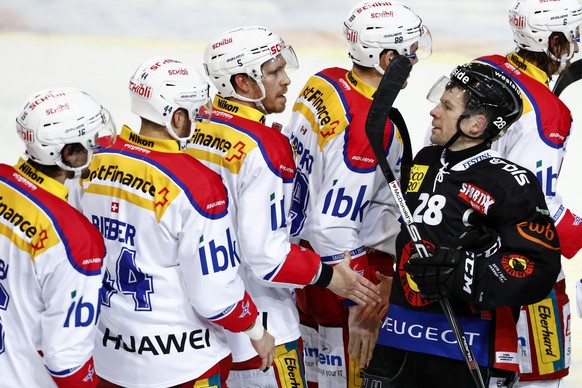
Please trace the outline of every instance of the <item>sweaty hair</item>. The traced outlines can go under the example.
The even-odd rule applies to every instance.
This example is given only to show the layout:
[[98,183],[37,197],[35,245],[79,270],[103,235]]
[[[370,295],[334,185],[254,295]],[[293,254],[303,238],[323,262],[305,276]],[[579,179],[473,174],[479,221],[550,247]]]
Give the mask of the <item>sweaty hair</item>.
[[[461,117],[469,117],[473,115],[481,115],[485,116],[487,123],[487,128],[491,122],[492,116],[491,106],[488,110],[488,105],[481,102],[476,97],[472,95],[471,91],[465,88],[461,83],[451,80],[444,89],[448,91],[455,88],[463,91],[462,96],[465,107]],[[486,128],[484,134],[486,133]]]
[[450,91],[450,90],[455,88],[463,91],[463,101],[465,104],[465,111],[466,113],[469,108],[470,110],[470,101],[471,95],[470,91],[466,89],[463,85],[458,82],[451,80],[452,81],[448,82],[445,88],[446,91]]
[[[527,61],[533,63],[540,69],[545,72],[548,78],[551,79],[552,75],[556,73],[560,65],[556,61],[552,60],[546,52],[533,52],[525,49],[519,48],[516,53],[518,54]],[[560,32],[553,32],[549,38],[549,43],[557,36],[559,40],[559,44],[560,48],[566,47],[568,41],[564,34]]]
[[[48,176],[52,178],[57,178],[62,172],[61,166],[53,165],[44,165],[36,162],[30,158],[26,161],[37,170]],[[65,162],[64,157],[63,158],[66,149],[70,154],[74,153],[78,153],[86,151],[85,147],[80,143],[69,143],[71,144],[66,144],[60,152],[62,161]]]
[[51,166],[40,164],[30,158],[27,160],[27,164],[28,163],[37,170],[46,175],[52,178],[57,178],[62,172],[60,167],[56,165],[49,165]]

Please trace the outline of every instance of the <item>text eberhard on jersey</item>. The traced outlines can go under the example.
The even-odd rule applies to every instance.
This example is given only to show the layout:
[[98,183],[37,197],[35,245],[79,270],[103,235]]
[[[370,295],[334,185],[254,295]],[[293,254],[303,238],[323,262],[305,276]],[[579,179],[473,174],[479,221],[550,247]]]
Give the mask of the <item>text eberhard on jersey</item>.
[[[479,365],[517,371],[518,365],[516,322],[519,306],[543,299],[558,275],[560,268],[560,256],[558,237],[536,178],[531,172],[500,157],[496,151],[487,150],[452,161],[447,165],[442,161],[443,147],[429,146],[420,151],[414,162],[406,195],[406,202],[414,218],[419,234],[428,246],[448,246],[466,227],[466,219],[484,224],[499,233],[502,247],[491,257],[479,259],[488,261],[490,287],[480,306],[475,306],[476,312],[466,303],[456,297],[449,299]],[[410,257],[412,241],[404,228],[398,239],[398,266],[392,289],[389,310],[381,328],[378,343],[388,346],[462,360],[462,356],[449,325],[438,302],[422,299],[416,285],[402,267]]]
[[[258,110],[217,96],[213,101],[212,121],[199,123],[188,147],[187,152],[221,175],[229,194],[229,210],[233,216],[239,238],[244,271],[240,271],[247,287],[260,312],[268,330],[275,338],[276,345],[287,343],[300,338],[299,321],[293,297],[293,288],[309,284],[316,274],[319,266],[319,256],[289,242],[289,211],[291,204],[295,168],[291,147],[287,138],[276,130],[265,125],[265,115]],[[227,333],[235,362],[245,361],[257,355],[246,335]]]
[[[567,258],[573,258],[582,246],[582,220],[565,206],[561,196],[556,192],[558,177],[566,152],[566,147],[570,134],[572,123],[572,118],[569,108],[547,87],[547,74],[514,52],[505,57],[497,55],[482,57],[476,60],[484,62],[511,76],[521,89],[524,103],[524,110],[520,119],[512,126],[508,132],[493,144],[492,148],[498,150],[502,156],[526,168],[535,174],[544,192],[547,205],[556,227],[560,241],[562,255]],[[571,360],[570,311],[569,297],[566,293],[565,276],[562,271],[553,290],[543,302],[549,307],[543,317],[534,313],[538,309],[537,305],[522,308],[520,321],[518,327],[522,354],[520,381],[556,379],[567,375]],[[555,330],[539,330],[549,321]]]
[[228,214],[226,191],[219,176],[179,149],[176,141],[144,137],[124,126],[114,146],[96,154],[91,165],[89,177],[82,181],[84,190],[82,201],[83,212],[102,233],[108,253],[105,271],[101,314],[94,358],[97,372],[109,381],[125,386],[166,387],[196,378],[229,354],[222,328],[208,321],[212,321],[231,330],[240,331],[249,327],[256,318],[256,307],[249,298],[237,273],[240,262],[238,241]]
[[15,167],[0,164],[0,275],[0,387],[52,387],[57,386],[46,368],[54,372],[65,372],[86,363],[91,356],[95,334],[95,326],[99,313],[99,291],[101,283],[101,268],[105,250],[101,236],[82,214],[67,204],[67,188],[55,180],[43,174],[21,159]]
[[[398,224],[394,210],[386,212],[387,207],[394,204],[392,195],[380,170],[365,133],[365,122],[375,89],[359,79],[350,71],[339,68],[330,68],[317,73],[308,80],[295,104],[290,123],[284,130],[294,146],[297,174],[292,209],[292,235],[308,241],[325,262],[335,264],[342,260],[342,251],[347,250],[356,258],[364,252],[364,246],[392,253],[393,249],[386,240],[389,228]],[[388,120],[384,137],[384,149],[395,177],[399,179],[403,147],[399,132],[394,124]],[[387,219],[383,216],[391,217],[392,222],[376,227],[375,222]],[[369,214],[371,208],[377,210],[373,215]]]

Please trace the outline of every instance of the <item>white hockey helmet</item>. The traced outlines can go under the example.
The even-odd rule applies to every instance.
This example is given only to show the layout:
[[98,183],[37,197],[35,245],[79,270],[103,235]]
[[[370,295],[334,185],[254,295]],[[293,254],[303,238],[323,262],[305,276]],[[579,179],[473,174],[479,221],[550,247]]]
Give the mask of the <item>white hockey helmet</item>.
[[[89,165],[95,150],[112,145],[116,137],[116,129],[110,113],[86,93],[76,88],[66,87],[41,90],[29,96],[23,108],[16,119],[16,127],[19,137],[24,141],[26,148],[26,153],[32,161],[48,166],[57,165],[65,170],[79,173]],[[87,162],[84,166],[72,167],[65,164],[62,159],[61,151],[66,144],[80,143],[88,152]]]
[[190,120],[195,121],[208,116],[210,112],[209,85],[197,70],[177,60],[165,57],[153,57],[141,64],[129,80],[130,99],[132,112],[141,117],[150,121],[166,127],[169,134],[184,147],[193,134],[195,129],[193,125],[188,136],[184,137],[179,137],[172,126],[171,121],[172,115],[177,109],[182,108],[188,112]]
[[[564,34],[567,40],[571,42],[580,42],[580,26],[582,23],[582,4],[577,0],[554,0],[550,1],[528,0],[515,0],[509,11],[509,23],[513,32],[514,41],[519,48],[534,52],[544,52],[554,59],[560,61],[549,52],[549,37],[554,32],[560,32]],[[574,53],[574,45],[571,45],[571,50],[570,55],[565,59],[570,59]]]
[[[286,44],[284,40],[277,34],[262,26],[243,26],[226,32],[211,41],[204,52],[204,66],[206,73],[216,88],[221,97],[235,97],[243,101],[254,102],[260,107],[260,101],[264,99],[266,95],[262,81],[264,76],[262,70],[262,65],[271,60],[275,60],[280,54],[286,62],[285,70],[292,70],[298,68],[298,60],[292,47]],[[246,74],[257,82],[262,92],[262,97],[258,99],[252,99],[241,96],[236,92],[231,81],[231,77],[238,74]]]
[[349,56],[354,63],[364,67],[372,67],[382,74],[384,73],[379,63],[381,53],[388,48],[394,50],[399,54],[421,59],[426,58],[432,54],[432,40],[431,35],[427,27],[423,25],[422,19],[408,7],[398,2],[392,1],[364,1],[357,4],[349,13],[344,23],[343,32],[349,48]]

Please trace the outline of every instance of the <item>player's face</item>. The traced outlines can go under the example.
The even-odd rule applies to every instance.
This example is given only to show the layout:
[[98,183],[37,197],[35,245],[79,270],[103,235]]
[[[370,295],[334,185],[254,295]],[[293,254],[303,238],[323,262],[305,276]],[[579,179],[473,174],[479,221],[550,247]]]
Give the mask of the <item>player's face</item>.
[[419,47],[418,42],[412,45],[410,49],[410,54],[408,55],[407,56],[413,65],[417,64],[419,61],[418,55],[417,54]]
[[262,66],[263,77],[262,82],[265,89],[265,94],[266,96],[262,101],[263,106],[268,113],[282,113],[285,109],[287,100],[285,96],[291,81],[290,80],[285,69],[287,64],[282,55],[278,55],[276,58],[265,63]]
[[432,119],[432,128],[430,140],[433,144],[444,146],[448,141],[457,131],[457,123],[465,108],[466,100],[463,89],[455,87],[444,91],[438,103],[430,112]]

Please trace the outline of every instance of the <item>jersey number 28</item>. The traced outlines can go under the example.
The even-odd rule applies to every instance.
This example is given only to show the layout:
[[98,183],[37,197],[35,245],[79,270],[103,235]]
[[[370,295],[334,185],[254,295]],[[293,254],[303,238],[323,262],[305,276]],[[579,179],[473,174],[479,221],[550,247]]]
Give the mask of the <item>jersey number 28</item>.
[[436,194],[431,196],[427,193],[421,193],[419,197],[420,202],[414,211],[413,216],[414,223],[422,223],[433,226],[439,225],[442,221],[443,218],[442,211],[446,203],[446,198],[442,195]]

